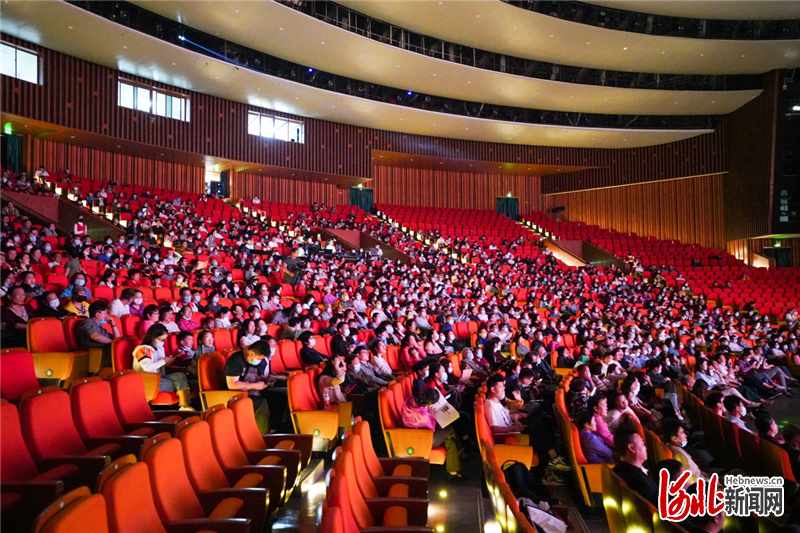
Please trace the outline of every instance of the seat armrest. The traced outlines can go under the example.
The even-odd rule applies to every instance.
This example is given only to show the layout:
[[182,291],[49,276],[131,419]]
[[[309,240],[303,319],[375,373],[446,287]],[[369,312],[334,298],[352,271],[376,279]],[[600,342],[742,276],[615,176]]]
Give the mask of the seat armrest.
[[216,533],[249,533],[250,527],[250,521],[246,519],[190,519],[163,523],[168,533],[195,533],[212,531]]
[[[61,381],[67,380],[72,374],[75,369],[75,359],[79,357],[88,357],[88,352],[83,351],[81,352],[40,352],[32,353],[35,373],[38,379],[57,379]],[[77,377],[83,377],[89,374],[84,367],[84,376],[74,376]]]
[[286,467],[286,475],[289,488],[293,487],[298,476],[301,457],[300,451],[296,450],[268,449],[270,450],[259,450],[246,452],[249,461],[255,464],[265,457],[272,456],[281,458],[280,465]]
[[529,468],[538,465],[538,457],[534,452],[533,448],[529,446],[497,444],[491,447],[497,458],[498,464],[502,467],[508,461],[517,461],[524,464]]
[[383,516],[386,510],[391,507],[401,507],[407,509],[408,525],[417,526],[424,526],[427,524],[428,512],[428,500],[415,498],[374,498],[372,499],[366,499],[365,501],[376,523],[382,523]]
[[420,457],[428,459],[432,448],[433,438],[433,431],[424,429],[414,429],[397,428],[386,430],[391,446],[391,452],[393,456],[407,456]]
[[186,419],[195,416],[201,417],[203,412],[197,411],[191,411],[169,410],[165,410],[155,409],[152,411],[158,422],[164,418],[172,416],[177,416],[182,419]]
[[64,491],[64,485],[63,481],[57,480],[52,481],[24,482],[3,482],[0,486],[0,492],[5,493],[16,493],[22,496],[24,502],[32,503],[37,502],[41,503],[42,508],[63,495]]
[[398,484],[403,484],[408,486],[408,493],[409,497],[427,499],[428,495],[428,479],[413,477],[391,476],[380,477],[372,478],[373,483],[380,495],[386,495],[392,486]]
[[379,458],[382,467],[386,473],[390,475],[397,466],[403,465],[407,465],[411,467],[413,477],[428,478],[430,477],[430,464],[428,460],[424,458],[410,457],[390,457],[386,458]]
[[263,479],[261,486],[269,490],[269,513],[271,513],[280,507],[286,487],[287,474],[285,466],[271,465],[258,465],[254,466],[246,466],[228,469],[224,470],[231,486],[244,475],[250,473],[261,475]]
[[434,531],[430,528],[426,527],[404,526],[406,527],[373,527],[360,529],[360,533],[431,533]]
[[141,436],[129,436],[124,436],[87,439],[84,441],[88,449],[92,449],[107,444],[118,444],[123,454],[132,454],[138,457],[139,452],[147,437]]
[[265,447],[269,449],[274,448],[280,441],[289,440],[293,442],[295,446],[295,450],[301,451],[302,468],[307,467],[312,454],[313,446],[313,435],[307,434],[271,434],[263,436]]
[[111,456],[63,456],[37,460],[36,463],[40,471],[47,471],[65,464],[70,464],[78,467],[78,471],[70,477],[70,488],[72,488],[73,478],[77,486],[85,485],[94,490],[99,475],[111,462]]
[[199,393],[204,404],[204,408],[207,409],[219,404],[226,406],[231,398],[243,398],[247,397],[247,393],[243,391],[227,390],[212,390],[208,391],[202,391]]
[[198,498],[204,510],[208,513],[212,510],[222,501],[228,498],[233,498],[241,500],[243,504],[237,513],[235,517],[240,518],[246,518],[252,521],[255,526],[257,526],[256,531],[260,531],[266,516],[266,512],[269,502],[269,493],[267,489],[263,488],[229,488],[227,489],[219,489],[211,491],[201,491],[197,493]]
[[131,432],[140,429],[153,429],[155,433],[154,434],[164,433],[165,432],[174,435],[175,428],[177,424],[173,422],[147,421],[148,422],[134,423],[126,423],[122,424],[126,432]]

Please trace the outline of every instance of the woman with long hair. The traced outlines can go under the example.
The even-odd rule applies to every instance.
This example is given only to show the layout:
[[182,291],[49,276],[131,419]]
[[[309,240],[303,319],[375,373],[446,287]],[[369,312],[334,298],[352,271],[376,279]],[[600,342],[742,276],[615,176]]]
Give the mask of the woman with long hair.
[[163,324],[157,323],[149,328],[142,341],[141,345],[134,349],[133,356],[133,369],[138,372],[161,373],[159,391],[177,392],[180,404],[180,410],[192,410],[189,386],[186,373],[178,372],[166,374],[165,367],[172,364],[175,358],[165,356],[164,345],[168,335],[167,328]]

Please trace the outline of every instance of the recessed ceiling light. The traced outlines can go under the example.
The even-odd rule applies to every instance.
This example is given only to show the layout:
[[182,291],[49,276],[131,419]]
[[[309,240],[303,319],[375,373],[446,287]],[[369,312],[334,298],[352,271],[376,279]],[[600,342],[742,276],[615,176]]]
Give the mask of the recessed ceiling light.
[[128,47],[125,45],[123,45],[123,49],[127,49]]
[[741,57],[744,58],[747,56],[744,54],[742,54]]
[[627,50],[628,48],[627,47],[623,47],[623,50]]
[[68,29],[72,30],[73,28],[73,26],[68,26]]
[[279,30],[282,31],[285,29],[282,27],[280,27]]
[[[71,136],[72,139],[76,138],[74,137],[76,136]],[[162,153],[162,155],[163,155],[163,154]]]
[[121,145],[117,145],[117,148],[121,148]]
[[479,18],[482,16],[479,14],[475,16],[477,17],[475,18]]
[[173,61],[172,65],[175,66],[178,64],[174,62]]
[[661,54],[665,54],[667,52],[663,51],[662,50]]
[[236,13],[240,13],[239,12],[238,8],[237,10],[235,10]]
[[587,45],[591,44],[589,43],[591,42],[586,42]]
[[325,45],[325,42],[321,42],[321,45]]
[[702,54],[701,52],[700,56],[703,57],[704,57],[705,54]]
[[434,77],[438,75],[436,73],[435,72],[433,75]]

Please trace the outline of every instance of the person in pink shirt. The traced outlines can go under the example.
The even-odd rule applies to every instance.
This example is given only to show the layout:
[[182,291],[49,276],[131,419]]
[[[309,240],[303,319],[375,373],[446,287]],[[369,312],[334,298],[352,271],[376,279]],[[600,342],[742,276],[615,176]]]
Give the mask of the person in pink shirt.
[[439,428],[435,419],[427,407],[439,401],[440,393],[436,388],[426,388],[417,397],[409,396],[405,401],[401,410],[401,419],[404,427],[410,429],[425,429],[434,431],[432,448],[444,445],[446,453],[445,468],[452,478],[461,478],[458,443],[452,426],[445,428]]
[[158,322],[160,317],[159,314],[159,310],[158,306],[151,304],[146,307],[143,312],[143,320],[139,327],[138,334],[139,338],[143,338],[151,326]]
[[613,449],[614,443],[614,439],[613,435],[610,431],[608,426],[604,419],[608,414],[608,402],[606,397],[601,394],[597,394],[591,397],[588,402],[588,410],[593,413],[596,425],[596,434],[601,437],[604,443]]
[[192,331],[199,328],[199,326],[193,319],[193,312],[190,306],[187,305],[182,307],[181,311],[181,315],[177,322],[178,328],[182,331]]

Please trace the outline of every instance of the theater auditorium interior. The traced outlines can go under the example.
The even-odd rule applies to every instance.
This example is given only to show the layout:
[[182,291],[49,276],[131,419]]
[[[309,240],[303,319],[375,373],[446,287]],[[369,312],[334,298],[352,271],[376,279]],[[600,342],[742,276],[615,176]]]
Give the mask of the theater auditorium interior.
[[660,0],[285,0],[167,1],[7,0],[0,5],[0,411],[0,527],[3,533],[728,533],[800,533],[800,167],[800,1]]

